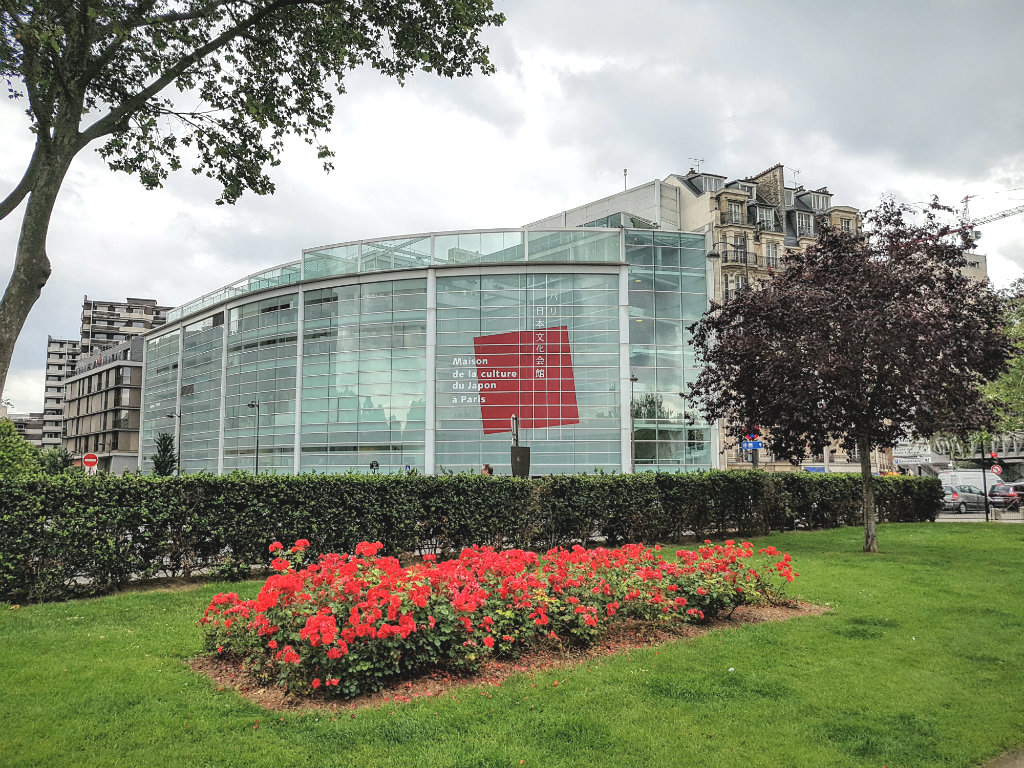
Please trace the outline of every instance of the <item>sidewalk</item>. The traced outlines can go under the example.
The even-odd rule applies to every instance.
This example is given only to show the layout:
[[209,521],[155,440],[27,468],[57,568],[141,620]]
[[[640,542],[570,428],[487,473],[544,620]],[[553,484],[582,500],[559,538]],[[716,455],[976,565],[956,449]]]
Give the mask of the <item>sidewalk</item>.
[[1006,753],[982,765],[981,768],[1024,768],[1024,746]]

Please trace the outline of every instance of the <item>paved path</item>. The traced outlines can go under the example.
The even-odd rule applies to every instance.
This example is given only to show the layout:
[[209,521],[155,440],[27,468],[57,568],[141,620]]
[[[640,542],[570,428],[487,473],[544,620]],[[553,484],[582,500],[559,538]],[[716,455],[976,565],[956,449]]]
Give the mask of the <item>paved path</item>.
[[1004,754],[983,765],[982,768],[1024,768],[1024,746]]

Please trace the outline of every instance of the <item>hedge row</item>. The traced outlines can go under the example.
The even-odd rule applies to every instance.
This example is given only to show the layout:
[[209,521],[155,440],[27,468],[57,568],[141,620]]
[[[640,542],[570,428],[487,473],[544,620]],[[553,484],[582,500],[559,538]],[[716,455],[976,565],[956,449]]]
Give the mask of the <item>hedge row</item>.
[[[798,527],[830,527],[861,524],[859,476],[714,471],[694,474],[566,475],[534,479],[464,475],[433,476],[411,475],[188,475],[178,478],[61,475],[20,481],[0,480],[0,600],[32,602],[107,592],[135,579],[212,572],[231,578],[268,563],[267,543],[308,538],[315,552],[350,552],[359,541],[382,541],[385,554],[456,552],[474,543],[540,549],[600,539],[609,543],[679,541],[687,537],[745,536]],[[875,477],[880,521],[918,521],[934,519],[941,506],[940,484],[934,479]]]

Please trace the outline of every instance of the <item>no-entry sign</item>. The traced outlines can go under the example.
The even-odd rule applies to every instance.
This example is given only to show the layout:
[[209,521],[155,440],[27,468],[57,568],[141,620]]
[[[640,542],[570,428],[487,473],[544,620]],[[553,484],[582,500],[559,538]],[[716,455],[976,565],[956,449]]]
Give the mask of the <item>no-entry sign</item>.
[[98,458],[96,454],[92,453],[88,453],[83,456],[82,462],[85,467],[93,467],[97,466],[98,462]]
[[991,468],[992,473],[997,476],[1001,475],[1002,471],[1002,467],[998,464],[994,464]]

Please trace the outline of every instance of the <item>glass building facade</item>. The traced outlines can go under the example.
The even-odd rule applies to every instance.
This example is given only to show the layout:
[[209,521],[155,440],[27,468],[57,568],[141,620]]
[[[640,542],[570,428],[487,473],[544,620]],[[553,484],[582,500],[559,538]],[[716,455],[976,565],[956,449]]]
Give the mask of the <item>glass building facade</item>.
[[357,470],[440,472],[478,469],[485,462],[508,474],[512,415],[518,419],[520,444],[530,446],[532,474],[643,469],[690,470],[711,468],[718,440],[711,425],[695,423],[681,394],[696,372],[686,330],[706,309],[708,280],[703,235],[656,230],[591,228],[440,233],[342,244],[305,250],[302,260],[253,275],[171,311],[168,324],[147,334],[140,467],[149,471],[157,433],[175,431],[183,471],[338,472]]

